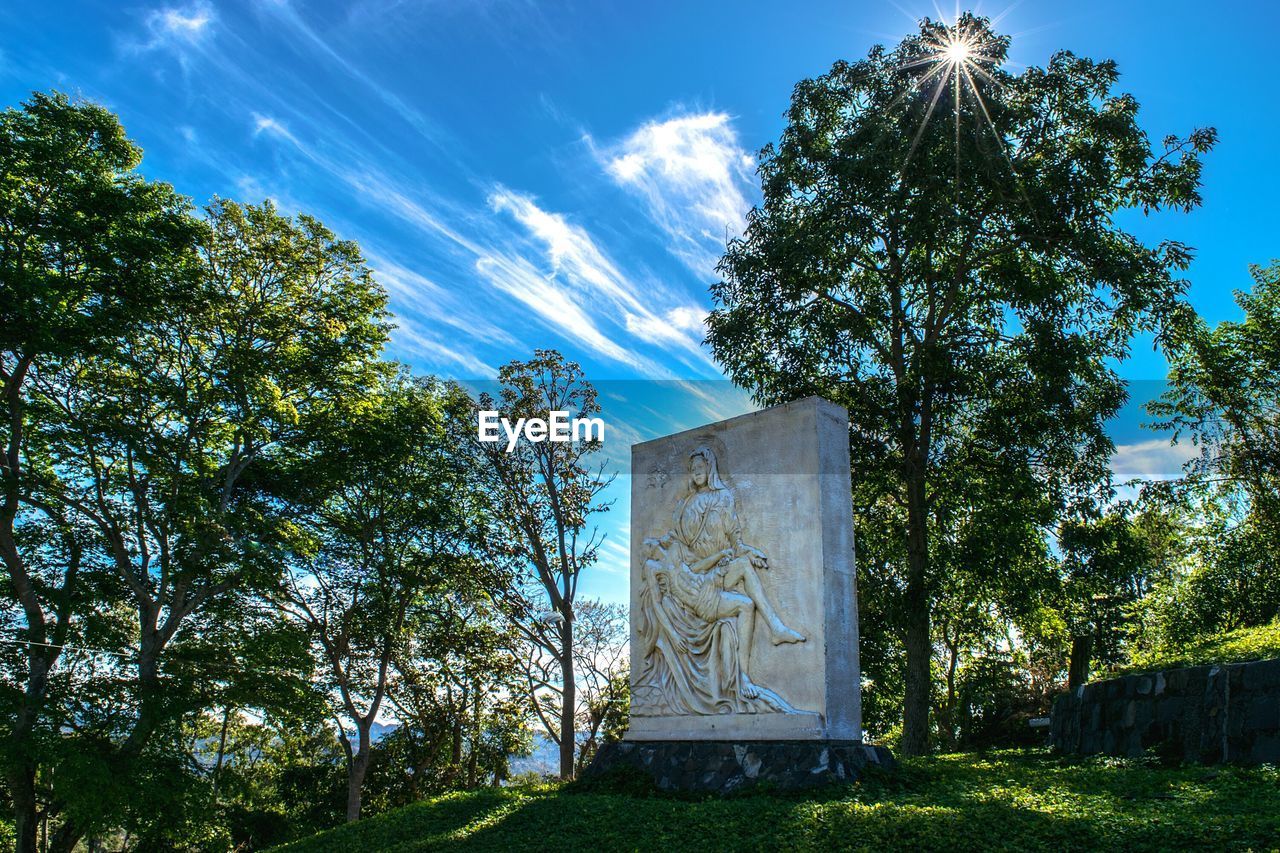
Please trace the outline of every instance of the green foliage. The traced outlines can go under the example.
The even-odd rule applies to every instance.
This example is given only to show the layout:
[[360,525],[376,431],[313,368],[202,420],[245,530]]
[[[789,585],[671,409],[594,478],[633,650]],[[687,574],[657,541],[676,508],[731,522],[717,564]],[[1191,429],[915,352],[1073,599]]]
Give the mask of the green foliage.
[[1268,624],[1197,637],[1189,642],[1144,650],[1134,654],[1129,664],[1119,669],[1117,674],[1195,666],[1243,662],[1276,658],[1280,658],[1280,620]]
[[[498,602],[504,614],[520,633],[529,651],[523,664],[528,686],[526,694],[539,724],[559,749],[561,779],[572,778],[578,756],[578,722],[591,717],[591,700],[612,674],[593,671],[593,659],[582,650],[610,634],[593,630],[594,617],[609,617],[608,613],[585,602],[580,614],[576,608],[578,583],[582,572],[596,562],[603,536],[591,523],[592,515],[609,510],[609,503],[598,498],[614,477],[595,465],[599,439],[570,442],[519,442],[510,452],[496,442],[479,445],[488,471],[488,492],[499,550],[517,567],[517,574]],[[532,359],[512,362],[500,368],[498,398],[482,393],[476,405],[479,410],[496,410],[513,423],[520,418],[550,419],[552,411],[566,412],[569,419],[595,417],[600,410],[596,391],[579,366],[554,350],[536,350]]]
[[125,327],[158,310],[173,286],[172,271],[191,251],[197,227],[186,201],[167,184],[146,180],[137,170],[143,152],[127,138],[118,118],[102,106],[85,102],[73,103],[64,93],[36,93],[20,108],[0,111],[0,325],[0,350],[15,361],[6,364],[6,372],[25,359],[41,359],[89,350],[113,339]]
[[[0,447],[0,555],[7,575],[5,626],[32,643],[22,653],[6,649],[0,711],[3,745],[0,763],[14,804],[18,845],[26,850],[34,847],[40,751],[58,729],[58,715],[45,715],[53,693],[66,697],[66,677],[55,672],[64,642],[78,638],[73,624],[88,598],[105,591],[95,558],[87,554],[91,526],[48,489],[51,465],[31,397],[33,387],[65,372],[65,362],[111,353],[119,338],[160,315],[166,302],[188,285],[198,227],[188,204],[167,185],[147,180],[136,171],[142,157],[113,114],[98,105],[71,102],[64,94],[35,94],[20,108],[0,112],[0,386]],[[95,609],[108,613],[119,597]]]
[[1161,399],[1149,405],[1149,410],[1180,435],[1187,434],[1206,452],[1191,465],[1191,473],[1244,495],[1260,526],[1272,531],[1280,522],[1280,432],[1276,431],[1280,410],[1280,260],[1267,267],[1252,267],[1252,290],[1236,292],[1236,301],[1245,314],[1243,322],[1226,321],[1211,330],[1201,318],[1191,318],[1171,341],[1169,389]]
[[[348,771],[373,759],[372,720],[389,699],[402,721],[373,764],[374,810],[506,777],[508,757],[531,747],[515,664],[520,641],[498,615],[494,596],[510,587],[510,541],[494,532],[473,435],[472,402],[458,386],[411,377],[380,357],[388,332],[386,299],[357,247],[309,216],[284,217],[272,206],[216,200],[197,219],[186,199],[136,173],[142,155],[108,110],[54,93],[0,113],[0,370],[5,411],[0,419],[0,551],[8,576],[0,626],[32,643],[0,645],[0,766],[20,850],[35,850],[36,824],[47,822],[50,850],[128,842],[145,849],[255,849],[334,824],[350,806]],[[328,725],[334,711],[356,725],[359,747]],[[573,470],[561,509],[584,507]],[[528,397],[533,375],[507,369],[512,386]],[[583,412],[595,404],[586,386]]]
[[[1136,331],[1160,331],[1182,318],[1188,247],[1169,240],[1150,247],[1116,226],[1114,213],[1127,209],[1191,209],[1199,203],[1200,156],[1212,147],[1216,133],[1202,129],[1153,149],[1131,96],[1116,92],[1117,66],[1060,52],[1044,67],[1013,74],[1003,68],[1009,42],[983,19],[963,14],[952,28],[930,20],[893,50],[875,47],[863,61],[835,63],[826,75],[796,84],[782,140],[760,154],[764,203],[750,214],[746,232],[727,246],[708,324],[708,343],[731,377],[765,404],[818,393],[848,407],[860,549],[874,593],[862,611],[881,657],[891,641],[906,646],[899,672],[870,671],[876,682],[902,683],[905,751],[917,753],[927,746],[932,623],[952,587],[981,595],[993,618],[1005,621],[1036,613],[1058,587],[1045,538],[1053,522],[1108,490],[1111,446],[1104,425],[1126,398],[1116,369]],[[948,65],[940,48],[955,37],[971,43],[975,58],[965,67]]]
[[308,450],[280,472],[297,534],[291,543],[288,572],[278,591],[284,610],[309,634],[315,661],[315,677],[329,701],[331,717],[343,726],[335,735],[345,747],[349,780],[348,819],[361,814],[364,782],[376,748],[370,734],[398,678],[412,690],[402,706],[422,736],[435,741],[424,747],[407,731],[388,745],[412,762],[400,766],[411,777],[398,787],[388,775],[380,779],[383,800],[393,803],[401,786],[411,798],[431,790],[428,773],[445,737],[420,703],[438,693],[434,679],[459,688],[459,702],[447,703],[449,727],[464,726],[471,735],[473,756],[480,747],[483,713],[495,703],[481,704],[485,687],[498,691],[500,674],[515,669],[511,654],[500,654],[504,637],[495,627],[489,594],[506,583],[501,567],[484,558],[486,518],[477,461],[464,452],[471,403],[459,387],[391,374],[367,389],[355,405],[344,404],[313,429]]
[[1280,831],[1280,777],[1275,768],[1166,768],[1119,760],[1064,760],[1036,751],[949,755],[910,761],[896,774],[874,774],[855,785],[805,794],[700,800],[619,793],[569,793],[555,785],[448,795],[290,845],[285,850],[306,853],[360,849],[426,850],[446,847],[468,850],[541,850],[551,846],[591,849],[731,850],[920,850],[1066,850],[1270,849]]
[[[338,746],[319,712],[309,718],[282,714],[254,718],[237,708],[225,708],[219,713],[209,713],[196,718],[186,733],[193,746],[190,788],[195,796],[185,803],[175,803],[159,816],[152,812],[143,830],[167,834],[164,847],[171,849],[199,848],[198,838],[218,833],[227,839],[225,849],[260,849],[330,828],[340,821],[345,794],[345,776]],[[139,811],[152,807],[143,796]],[[207,844],[205,848],[219,849],[219,845]]]
[[[61,814],[63,843],[108,828],[135,805],[193,788],[192,775],[184,770],[179,735],[185,722],[206,708],[245,701],[262,710],[309,699],[296,642],[271,611],[259,609],[281,570],[280,554],[292,531],[278,494],[265,487],[264,472],[307,451],[306,437],[335,409],[358,397],[379,369],[376,359],[387,331],[381,317],[386,295],[374,284],[357,251],[309,218],[283,218],[268,204],[254,208],[221,201],[210,208],[191,263],[179,269],[187,288],[168,295],[162,312],[117,329],[109,350],[68,354],[38,373],[24,396],[32,420],[27,451],[32,477],[20,522],[49,524],[65,532],[65,551],[78,557],[63,571],[80,576],[83,587],[66,627],[68,640],[109,653],[89,667],[63,670],[58,702],[46,704],[40,726],[50,741],[78,742],[53,778],[51,809]],[[162,800],[153,815],[190,811]],[[164,767],[172,770],[170,784],[156,782]],[[53,556],[36,546],[37,561]]]
[[1280,614],[1280,563],[1276,559],[1268,531],[1260,528],[1258,517],[1250,515],[1237,524],[1224,519],[1209,505],[1201,529],[1187,535],[1192,552],[1187,569],[1155,587],[1133,610],[1141,624],[1134,632],[1135,655],[1154,648],[1175,646],[1243,627],[1265,625]]
[[1164,425],[1201,448],[1201,455],[1189,463],[1184,479],[1150,489],[1155,497],[1195,514],[1200,523],[1188,536],[1196,557],[1189,572],[1166,582],[1146,609],[1155,644],[1186,643],[1196,636],[1269,623],[1280,614],[1280,565],[1273,546],[1280,532],[1280,349],[1280,261],[1269,266],[1252,268],[1252,290],[1235,294],[1245,319],[1223,322],[1213,329],[1197,317],[1189,321],[1172,341],[1168,392],[1148,408]]

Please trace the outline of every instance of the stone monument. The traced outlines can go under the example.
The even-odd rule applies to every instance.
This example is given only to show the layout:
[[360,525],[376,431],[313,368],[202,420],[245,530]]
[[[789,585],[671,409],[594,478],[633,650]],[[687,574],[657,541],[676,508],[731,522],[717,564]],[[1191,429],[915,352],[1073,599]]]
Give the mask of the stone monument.
[[603,748],[588,775],[623,764],[650,774],[661,788],[731,790],[761,780],[783,789],[855,777],[865,765],[893,763],[887,749],[861,744],[860,680],[847,410],[820,398],[809,398],[636,445],[632,449],[631,538],[631,725],[623,741]]

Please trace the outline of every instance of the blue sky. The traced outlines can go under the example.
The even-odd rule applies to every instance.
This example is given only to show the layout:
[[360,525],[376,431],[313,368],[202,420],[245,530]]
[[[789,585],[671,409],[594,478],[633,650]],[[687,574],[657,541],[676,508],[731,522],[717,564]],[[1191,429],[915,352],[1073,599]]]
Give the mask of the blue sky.
[[[930,2],[524,2],[520,0],[457,0],[80,2],[11,0],[0,7],[0,105],[14,105],[34,89],[58,88],[107,104],[146,151],[145,169],[202,203],[216,194],[249,202],[271,197],[286,211],[307,211],[361,244],[391,296],[398,323],[391,353],[421,371],[474,380],[537,347],[554,346],[578,360],[619,407],[642,379],[717,380],[722,376],[699,344],[714,260],[757,196],[753,152],[779,135],[791,87],[801,78],[823,73],[835,59],[861,57],[874,42],[895,43],[935,8]],[[1274,234],[1280,220],[1279,119],[1274,106],[1274,2],[1026,2],[978,4],[1014,37],[1011,68],[1043,64],[1056,48],[1119,62],[1122,88],[1138,97],[1152,138],[1213,124],[1222,136],[1205,169],[1205,206],[1190,216],[1126,217],[1123,222],[1145,239],[1175,238],[1197,247],[1190,300],[1211,322],[1237,317],[1231,289],[1248,286],[1247,266],[1278,256]],[[682,401],[649,416],[632,411],[617,443],[743,411],[747,402],[721,381],[661,386]],[[603,568],[585,592],[625,599],[625,477],[619,484]],[[1170,455],[1132,412],[1115,425],[1122,456],[1135,474],[1169,466]],[[1122,372],[1149,389],[1165,374],[1164,360],[1141,340]]]

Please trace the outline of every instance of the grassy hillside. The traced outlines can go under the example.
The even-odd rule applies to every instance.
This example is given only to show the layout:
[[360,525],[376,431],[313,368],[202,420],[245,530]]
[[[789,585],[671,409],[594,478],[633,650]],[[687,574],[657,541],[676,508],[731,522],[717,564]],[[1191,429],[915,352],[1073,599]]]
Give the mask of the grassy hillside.
[[1280,657],[1280,619],[1268,625],[1241,629],[1223,634],[1205,637],[1183,647],[1136,655],[1132,665],[1117,674],[1124,674],[1163,669],[1242,662]]
[[801,796],[759,796],[693,800],[576,790],[554,786],[451,794],[282,847],[291,853],[350,853],[354,851],[602,849],[620,850],[931,849],[967,850],[1160,849],[1180,848],[1273,850],[1280,848],[1280,771],[1275,768],[1161,768],[1149,763],[1103,759],[1067,760],[1042,751],[1006,751],[986,755],[960,754],[907,762],[896,775],[869,779],[854,787]]

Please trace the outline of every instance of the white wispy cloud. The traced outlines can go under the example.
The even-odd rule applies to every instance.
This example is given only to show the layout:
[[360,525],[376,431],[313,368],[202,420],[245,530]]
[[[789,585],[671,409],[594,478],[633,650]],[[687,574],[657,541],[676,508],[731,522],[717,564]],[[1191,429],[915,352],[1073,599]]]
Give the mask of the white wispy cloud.
[[461,298],[457,290],[444,287],[426,276],[371,250],[366,250],[365,254],[379,281],[389,292],[395,305],[408,309],[417,315],[433,317],[439,324],[484,340],[495,345],[515,345],[519,342],[507,331],[490,320],[493,315],[491,305],[487,315],[474,298]]
[[284,139],[292,143],[301,150],[305,150],[299,141],[280,120],[273,117],[253,112],[253,132],[256,137],[264,133]]
[[[584,228],[567,220],[566,216],[543,209],[531,197],[499,187],[489,195],[492,210],[508,214],[522,227],[535,248],[541,251],[548,267],[542,284],[534,290],[524,290],[522,298],[548,320],[580,324],[582,311],[566,312],[566,305],[586,305],[634,338],[677,354],[687,364],[711,364],[702,347],[701,309],[682,303],[670,304],[677,298],[648,281],[643,286],[622,271]],[[598,349],[603,355],[637,365],[637,361],[615,345],[614,352]],[[537,307],[530,303],[536,293]]]
[[648,313],[648,309],[642,305],[618,268],[599,248],[585,229],[570,223],[561,215],[543,210],[530,197],[499,188],[489,196],[490,205],[496,211],[508,213],[543,245],[554,274],[561,275],[568,283],[580,285],[586,295],[602,296],[619,308],[640,313]]
[[412,198],[400,187],[413,184],[420,195],[430,195],[416,181],[392,178],[375,163],[364,157],[356,149],[342,149],[335,153],[322,151],[318,146],[304,144],[281,122],[273,117],[252,112],[255,134],[267,133],[290,142],[301,156],[353,190],[356,197],[443,241],[447,244],[475,255],[483,254],[486,250],[484,246],[455,229],[449,222],[465,219],[464,212],[432,195],[427,204]]
[[671,251],[699,276],[711,275],[728,238],[740,234],[757,188],[754,158],[741,145],[729,115],[720,112],[685,113],[663,120],[648,121],[619,142],[601,147],[587,140],[609,176],[616,184],[637,196],[644,204],[651,218],[669,237]]
[[421,274],[374,252],[366,251],[366,256],[378,282],[388,290],[397,328],[392,333],[392,343],[407,351],[425,356],[435,362],[456,365],[476,379],[496,376],[497,369],[472,352],[466,344],[482,343],[489,346],[517,347],[519,343],[508,331],[491,322],[480,308],[477,300],[460,298],[456,291],[442,286]]
[[186,6],[157,9],[147,12],[143,20],[144,40],[130,43],[125,47],[138,52],[160,49],[178,50],[200,44],[212,31],[217,18],[212,8],[208,3],[198,2]]
[[608,359],[628,365],[643,371],[656,371],[661,369],[649,359],[620,344],[609,334],[583,309],[581,300],[558,284],[553,275],[542,272],[521,256],[495,252],[477,259],[476,269],[490,284],[529,308],[544,324],[578,345]]
[[261,10],[270,13],[304,44],[334,64],[350,77],[363,85],[396,114],[425,138],[437,144],[441,144],[444,132],[389,88],[377,81],[340,53],[324,38],[304,20],[289,0],[265,0],[258,6]]
[[665,311],[661,317],[651,314],[627,314],[625,318],[627,330],[634,335],[650,343],[665,345],[671,344],[682,347],[697,346],[705,336],[705,320],[706,312],[702,309],[689,306],[678,306]]
[[[643,370],[660,370],[655,363],[616,341],[584,308],[583,294],[596,288],[612,291],[613,299],[627,298],[611,283],[617,269],[595,249],[588,236],[517,195],[503,191],[501,197],[489,199],[492,213],[510,208],[522,230],[518,232],[490,225],[491,233],[465,234],[451,223],[473,221],[475,217],[450,208],[445,217],[400,189],[397,182],[358,156],[333,156],[301,142],[276,119],[254,113],[255,133],[266,133],[290,142],[303,157],[349,186],[364,201],[392,215],[452,249],[468,255],[473,269],[494,289],[524,305],[545,326],[601,356]],[[551,262],[545,273],[511,247],[528,242],[531,235]],[[428,338],[419,323],[401,336],[426,355]]]
[[422,356],[436,364],[454,364],[472,376],[483,378],[493,377],[498,373],[496,368],[464,349],[452,346],[440,340],[437,329],[430,328],[415,315],[397,312],[394,317],[395,327],[391,334],[392,345],[406,352]]
[[1181,475],[1185,464],[1198,454],[1198,449],[1186,444],[1172,444],[1166,439],[1152,439],[1146,441],[1117,445],[1111,460],[1112,471],[1120,479],[1137,478],[1147,480],[1171,479]]
[[[596,355],[658,378],[672,373],[644,349],[648,346],[672,356],[699,375],[719,372],[701,345],[705,310],[643,274],[636,276],[625,271],[586,229],[563,214],[543,208],[532,197],[500,186],[489,191],[486,211],[439,197],[418,181],[391,174],[357,150],[325,141],[303,141],[277,116],[252,111],[253,133],[286,141],[297,154],[348,186],[363,203],[410,225],[425,234],[504,297],[513,299],[529,310],[528,317]],[[434,355],[474,371],[484,363],[452,338],[428,334],[422,322],[400,335],[405,343],[428,355],[429,342],[441,348]],[[468,335],[481,336],[484,328],[496,329],[473,313],[453,328]],[[425,278],[401,289],[405,297],[428,286]],[[413,316],[425,317],[437,306],[417,303]],[[406,297],[400,307],[414,302]]]

